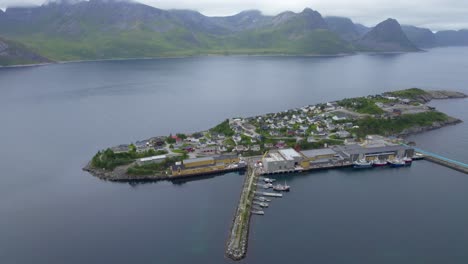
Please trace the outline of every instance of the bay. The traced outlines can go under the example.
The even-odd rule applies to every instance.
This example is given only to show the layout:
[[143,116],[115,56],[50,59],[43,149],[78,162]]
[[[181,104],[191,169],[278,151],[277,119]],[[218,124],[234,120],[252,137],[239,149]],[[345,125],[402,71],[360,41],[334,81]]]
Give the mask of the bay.
[[[366,54],[338,57],[296,57],[240,56],[89,62],[0,69],[0,169],[0,263],[228,263],[224,256],[224,247],[244,178],[236,174],[177,183],[123,184],[101,181],[80,170],[97,150],[121,143],[127,143],[157,135],[206,129],[229,117],[254,115],[285,110],[305,105],[411,87],[458,90],[468,94],[468,48],[441,48],[422,53],[375,55]],[[365,171],[337,170],[287,177],[293,191],[284,198],[273,201],[265,216],[253,218],[247,263],[312,263],[466,263],[468,259],[468,211],[466,207],[468,179],[465,175],[422,160],[409,168]],[[465,121],[461,124],[410,137],[421,147],[468,163],[467,99],[432,102],[435,107]]]

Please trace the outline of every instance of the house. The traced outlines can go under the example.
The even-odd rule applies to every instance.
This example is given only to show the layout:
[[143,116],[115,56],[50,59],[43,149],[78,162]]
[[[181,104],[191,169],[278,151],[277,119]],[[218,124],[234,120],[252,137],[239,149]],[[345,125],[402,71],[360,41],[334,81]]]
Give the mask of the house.
[[242,145],[237,145],[234,149],[235,151],[240,152],[247,151],[248,149],[248,148]]
[[280,141],[276,143],[275,146],[277,148],[281,148],[279,149],[286,147],[286,145],[284,141]]
[[347,138],[351,136],[351,135],[348,131],[344,130],[340,131],[338,131],[335,133],[337,137],[338,136],[340,138]]
[[271,143],[267,143],[263,145],[265,146],[264,147],[267,149],[271,149],[275,146]]
[[240,135],[238,134],[237,134],[231,139],[233,139],[235,143],[239,143],[242,139]]
[[253,145],[251,148],[252,151],[260,151],[260,145],[256,144],[257,145]]
[[205,155],[212,155],[217,153],[217,148],[218,150],[217,146],[203,146],[198,149],[198,153]]

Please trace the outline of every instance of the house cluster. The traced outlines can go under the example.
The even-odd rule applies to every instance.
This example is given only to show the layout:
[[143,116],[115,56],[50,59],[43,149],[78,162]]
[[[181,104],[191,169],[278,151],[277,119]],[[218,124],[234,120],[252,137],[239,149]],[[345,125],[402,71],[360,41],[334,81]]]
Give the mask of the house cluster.
[[[171,135],[167,137],[155,137],[143,141],[139,141],[134,144],[137,152],[144,152],[152,149],[156,150],[164,150],[170,154],[180,153],[184,151],[189,153],[191,158],[198,157],[218,155],[227,153],[257,155],[269,150],[285,149],[300,141],[309,143],[320,142],[327,139],[341,140],[345,143],[354,141],[353,129],[359,128],[355,121],[363,115],[343,106],[340,102],[330,102],[323,104],[311,105],[275,113],[245,118],[233,118],[228,121],[229,127],[225,134],[212,131],[199,132],[188,135],[181,134]],[[373,100],[378,107],[385,111],[385,115],[396,116],[405,113],[427,111],[428,107],[410,100],[384,95],[366,97]],[[128,151],[130,145],[120,145],[113,148],[114,152],[121,152]]]
[[[245,119],[245,122],[252,124],[256,127],[259,134],[272,138],[290,137],[303,138],[307,138],[309,142],[322,138],[327,138],[334,135],[338,138],[347,138],[352,135],[347,131],[354,126],[352,122],[354,117],[342,111],[344,109],[335,102],[324,104],[307,106],[296,109],[293,109],[277,113],[254,117]],[[346,120],[351,120],[348,122],[343,122]]]

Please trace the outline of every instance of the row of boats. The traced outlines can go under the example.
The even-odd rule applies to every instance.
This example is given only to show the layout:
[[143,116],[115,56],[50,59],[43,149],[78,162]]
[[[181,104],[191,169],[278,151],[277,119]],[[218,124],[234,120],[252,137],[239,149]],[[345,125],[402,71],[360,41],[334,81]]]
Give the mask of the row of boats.
[[286,181],[283,186],[283,184],[272,184],[277,180],[269,178],[265,178],[263,179],[265,183],[262,187],[266,189],[271,188],[275,191],[282,192],[289,192],[290,190],[290,186],[286,184]]
[[377,158],[374,160],[369,160],[363,159],[353,162],[354,168],[364,168],[379,167],[388,166],[395,167],[399,167],[410,166],[412,163],[412,158],[406,157],[405,157],[401,159],[397,158],[385,160],[381,160]]

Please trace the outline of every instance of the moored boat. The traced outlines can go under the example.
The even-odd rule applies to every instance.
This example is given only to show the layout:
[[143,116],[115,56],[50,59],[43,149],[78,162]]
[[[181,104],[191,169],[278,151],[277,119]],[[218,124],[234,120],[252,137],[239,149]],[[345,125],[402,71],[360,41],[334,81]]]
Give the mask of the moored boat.
[[360,159],[362,160],[355,161],[353,164],[354,168],[359,168],[357,169],[366,168],[371,168],[372,166],[372,161],[367,161],[364,159]]
[[277,180],[269,178],[265,178],[262,180],[266,183],[272,183]]
[[391,167],[401,167],[406,166],[406,165],[405,161],[404,161],[400,159],[392,159],[394,160],[389,160],[388,163]]
[[290,186],[285,183],[284,185],[280,184],[275,185],[273,188],[273,190],[283,192],[289,192],[290,190]]
[[413,159],[405,156],[403,159],[403,161],[404,161],[406,166],[408,166],[412,164]]
[[386,166],[388,164],[387,161],[378,159],[376,159],[373,163],[372,165],[375,167],[379,167]]

